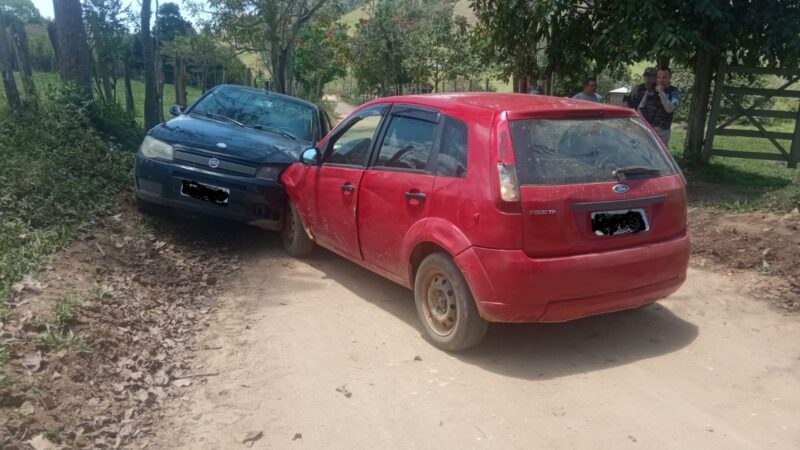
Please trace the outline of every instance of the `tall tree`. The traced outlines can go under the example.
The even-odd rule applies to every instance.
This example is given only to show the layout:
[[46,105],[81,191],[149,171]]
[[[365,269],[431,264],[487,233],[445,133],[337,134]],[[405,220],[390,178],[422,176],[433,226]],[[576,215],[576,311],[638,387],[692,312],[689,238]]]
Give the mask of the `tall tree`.
[[122,6],[121,0],[85,0],[84,5],[84,15],[87,26],[89,41],[91,45],[93,60],[93,71],[100,96],[107,102],[116,102],[116,85],[124,63],[123,59],[129,44],[127,25],[130,14],[129,8]]
[[310,21],[317,11],[325,5],[328,0],[209,0],[208,2],[213,24],[220,34],[232,44],[239,51],[258,52],[268,62],[272,78],[272,90],[292,95],[293,87],[293,55],[296,41],[301,28]]
[[145,82],[144,121],[145,129],[149,129],[157,125],[160,121],[158,93],[157,90],[156,67],[154,57],[154,46],[150,26],[152,13],[151,4],[151,0],[143,0],[141,11],[141,36],[143,59],[143,70]]
[[80,0],[53,0],[55,19],[55,26],[58,44],[59,70],[62,80],[74,82],[80,86],[87,97],[92,97],[91,78],[91,58],[84,27]]
[[156,19],[158,34],[158,38],[159,42],[172,42],[178,36],[185,36],[192,27],[191,23],[183,18],[179,6],[174,3],[165,3],[159,6]]
[[326,83],[346,75],[349,62],[349,54],[347,26],[337,21],[342,12],[335,8],[324,8],[311,22],[302,28],[299,34],[295,51],[294,66],[294,73],[297,80],[301,83],[305,96],[314,101],[319,100],[322,96],[322,89]]
[[13,59],[8,39],[7,26],[7,13],[0,9],[0,77],[2,77],[7,101],[12,110],[18,110],[21,106],[21,101],[14,76],[13,69]]

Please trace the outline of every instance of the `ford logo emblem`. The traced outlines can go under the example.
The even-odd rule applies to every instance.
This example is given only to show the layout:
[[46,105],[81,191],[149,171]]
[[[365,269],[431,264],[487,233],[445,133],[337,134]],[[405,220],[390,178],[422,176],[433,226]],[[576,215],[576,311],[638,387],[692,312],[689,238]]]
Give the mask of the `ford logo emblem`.
[[620,194],[627,193],[630,189],[629,185],[624,184],[618,184],[614,186],[613,185],[612,190],[616,193]]
[[227,148],[227,145],[225,143],[221,142],[216,144],[217,147],[223,149]]
[[208,161],[208,163],[209,167],[213,168],[217,168],[219,166],[220,162],[217,158],[210,158]]

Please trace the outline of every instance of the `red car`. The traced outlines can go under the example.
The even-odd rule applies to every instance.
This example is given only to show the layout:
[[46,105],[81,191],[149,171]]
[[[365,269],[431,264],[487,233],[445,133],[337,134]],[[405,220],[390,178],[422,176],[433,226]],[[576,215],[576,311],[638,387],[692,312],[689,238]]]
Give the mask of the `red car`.
[[647,305],[676,291],[685,280],[689,255],[685,181],[673,158],[639,114],[632,110],[573,100],[514,94],[454,94],[384,98],[365,104],[340,123],[317,147],[309,150],[281,176],[290,199],[282,235],[284,246],[291,255],[307,255],[316,243],[414,291],[418,313],[430,341],[444,350],[457,351],[480,343],[490,322],[559,322]]

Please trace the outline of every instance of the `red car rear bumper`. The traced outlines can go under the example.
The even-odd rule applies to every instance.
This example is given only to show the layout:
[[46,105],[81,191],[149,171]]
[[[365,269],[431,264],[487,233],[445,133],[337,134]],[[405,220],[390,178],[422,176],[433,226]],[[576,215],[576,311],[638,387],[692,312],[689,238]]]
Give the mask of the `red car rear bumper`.
[[482,317],[493,322],[561,322],[588,316],[638,307],[668,296],[677,290],[685,280],[689,256],[689,240],[687,234],[669,240],[621,250],[564,257],[532,259],[520,250],[501,250],[472,247],[459,254],[455,259],[465,276],[472,290]]

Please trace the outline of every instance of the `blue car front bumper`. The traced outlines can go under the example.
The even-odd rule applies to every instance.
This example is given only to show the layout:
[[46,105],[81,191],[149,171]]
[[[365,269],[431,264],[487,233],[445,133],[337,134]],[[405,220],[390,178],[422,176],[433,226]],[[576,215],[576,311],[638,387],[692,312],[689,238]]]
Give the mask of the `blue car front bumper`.
[[[252,223],[270,229],[279,229],[282,222],[282,215],[287,199],[283,186],[276,181],[235,175],[211,171],[177,161],[167,161],[147,158],[137,152],[135,167],[135,188],[137,197],[143,201],[207,215],[232,219]],[[182,189],[185,182],[193,182],[205,186],[227,190],[227,200],[223,205],[187,195]]]

